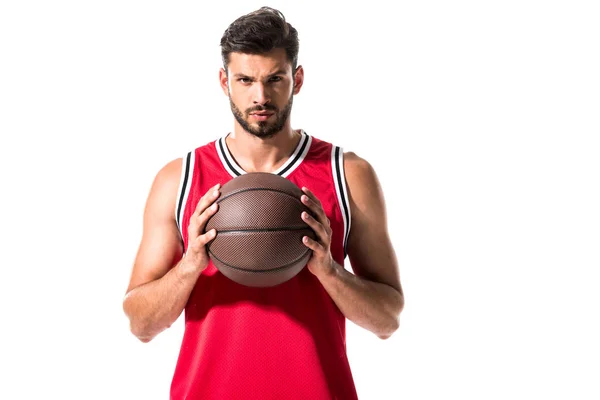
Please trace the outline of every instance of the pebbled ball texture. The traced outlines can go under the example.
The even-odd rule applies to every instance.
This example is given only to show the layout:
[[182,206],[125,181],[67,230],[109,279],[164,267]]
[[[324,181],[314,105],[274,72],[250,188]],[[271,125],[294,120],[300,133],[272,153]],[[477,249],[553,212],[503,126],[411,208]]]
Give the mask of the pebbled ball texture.
[[245,286],[260,287],[275,286],[292,278],[302,270],[313,252],[302,243],[302,236],[315,237],[314,231],[301,219],[301,211],[312,212],[299,200],[303,193],[296,185],[287,179],[275,174],[258,172],[244,174],[229,181],[220,189],[221,195],[217,201],[219,208],[206,224],[205,232],[215,228],[218,235],[206,246],[209,256],[218,270],[230,279]]

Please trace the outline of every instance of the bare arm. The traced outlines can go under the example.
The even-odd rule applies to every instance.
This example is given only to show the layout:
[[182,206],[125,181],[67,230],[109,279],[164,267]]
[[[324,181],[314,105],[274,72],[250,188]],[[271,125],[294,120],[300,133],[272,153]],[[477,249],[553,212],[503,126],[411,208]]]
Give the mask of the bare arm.
[[187,302],[198,277],[208,263],[204,246],[213,236],[214,232],[201,235],[205,222],[215,210],[205,210],[218,196],[211,195],[203,197],[190,221],[189,236],[191,240],[188,254],[182,258],[182,246],[175,219],[175,207],[182,160],[178,159],[169,163],[158,172],[151,188],[145,208],[142,239],[135,259],[129,284],[123,303],[123,309],[129,319],[131,332],[142,341],[147,342],[166,329],[180,316]]
[[382,339],[388,339],[399,326],[399,317],[404,305],[404,298],[401,286],[397,261],[387,230],[386,212],[383,194],[374,170],[369,163],[353,153],[345,153],[344,166],[348,188],[351,213],[351,229],[348,241],[348,254],[354,275],[332,260],[329,250],[331,230],[317,198],[304,202],[315,211],[318,220],[307,221],[321,239],[318,244],[309,240],[305,243],[314,251],[313,262],[318,261],[319,267],[310,265],[312,271],[319,279],[328,293],[345,316],[358,325],[374,333]]

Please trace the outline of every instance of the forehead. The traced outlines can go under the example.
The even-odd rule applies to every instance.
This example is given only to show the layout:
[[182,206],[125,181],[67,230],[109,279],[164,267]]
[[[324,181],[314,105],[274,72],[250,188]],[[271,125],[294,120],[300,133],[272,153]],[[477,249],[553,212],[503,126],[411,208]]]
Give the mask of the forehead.
[[236,52],[230,53],[229,60],[228,69],[231,74],[240,73],[248,75],[267,75],[275,72],[281,70],[291,73],[291,64],[287,57],[286,53],[284,49],[274,49],[268,53],[258,54],[251,54]]

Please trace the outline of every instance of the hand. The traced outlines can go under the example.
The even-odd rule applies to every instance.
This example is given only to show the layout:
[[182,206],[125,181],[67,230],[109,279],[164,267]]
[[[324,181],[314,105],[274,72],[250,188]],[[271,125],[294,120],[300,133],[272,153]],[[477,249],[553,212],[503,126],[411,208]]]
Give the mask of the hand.
[[314,252],[308,262],[307,267],[309,271],[318,277],[331,274],[335,272],[334,261],[330,249],[332,233],[330,222],[323,209],[320,200],[307,188],[303,186],[302,191],[306,194],[301,196],[301,200],[312,212],[315,217],[312,217],[309,213],[303,212],[302,219],[312,228],[316,235],[316,241],[306,236],[303,237],[303,243]]
[[188,228],[188,246],[185,255],[186,269],[190,269],[193,271],[202,271],[208,266],[209,260],[205,245],[216,237],[216,230],[213,229],[203,234],[207,222],[211,216],[215,214],[218,209],[218,204],[214,203],[218,198],[220,194],[220,184],[217,184],[206,192],[204,196],[200,199],[194,212],[191,216]]

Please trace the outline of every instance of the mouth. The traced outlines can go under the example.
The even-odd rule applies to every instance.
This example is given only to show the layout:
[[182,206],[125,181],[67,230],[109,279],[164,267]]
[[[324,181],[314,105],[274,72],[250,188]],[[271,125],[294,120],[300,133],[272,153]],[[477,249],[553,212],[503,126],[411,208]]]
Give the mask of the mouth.
[[274,115],[274,113],[264,112],[257,112],[255,113],[251,113],[250,116],[255,119],[259,121],[262,121],[266,120],[273,115]]

